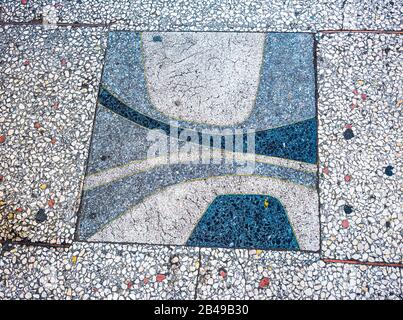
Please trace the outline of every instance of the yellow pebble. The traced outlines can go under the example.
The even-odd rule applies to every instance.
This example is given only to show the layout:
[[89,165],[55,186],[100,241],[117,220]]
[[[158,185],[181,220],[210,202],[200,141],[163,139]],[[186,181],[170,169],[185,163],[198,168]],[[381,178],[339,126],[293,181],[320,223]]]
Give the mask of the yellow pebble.
[[200,262],[198,261],[195,262],[195,267],[198,268],[199,268],[200,264]]
[[71,260],[73,264],[76,264],[77,260],[77,256],[72,256]]
[[10,214],[9,212],[7,216],[8,220],[13,220],[14,218],[14,213],[10,212]]
[[7,203],[3,200],[0,200],[0,207],[5,205]]
[[263,251],[261,250],[256,250],[256,255],[260,255]]
[[268,208],[269,204],[269,202],[267,198],[266,198],[264,202],[264,207],[267,208]]
[[359,86],[360,84],[360,86],[364,84],[364,81],[363,80],[358,80],[357,82]]
[[39,187],[41,190],[45,190],[47,188],[47,184],[43,183],[42,184],[41,183]]
[[27,238],[28,237],[28,233],[26,232],[20,232],[20,234],[19,234],[21,238]]

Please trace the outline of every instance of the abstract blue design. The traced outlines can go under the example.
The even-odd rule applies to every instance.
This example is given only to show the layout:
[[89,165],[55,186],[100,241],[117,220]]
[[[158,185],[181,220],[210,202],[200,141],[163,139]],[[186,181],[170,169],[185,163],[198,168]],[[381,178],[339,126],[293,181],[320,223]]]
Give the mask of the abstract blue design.
[[[315,117],[307,120],[282,127],[260,131],[256,132],[255,149],[255,153],[259,155],[272,156],[310,163],[316,163],[317,159],[316,155],[317,125]],[[159,129],[163,131],[169,136],[171,128],[180,133],[184,128],[173,128],[168,124],[152,118],[137,111],[129,107],[108,92],[105,88],[101,88],[99,99],[99,103],[110,110],[143,127],[150,129]],[[244,149],[245,153],[247,149],[247,135],[243,133]],[[202,141],[202,132],[197,132],[200,144]],[[221,148],[225,149],[225,140],[222,136]]]
[[193,231],[186,244],[190,246],[224,247],[243,248],[278,249],[298,250],[299,246],[289,221],[285,210],[279,200],[267,195],[223,195],[217,197],[211,204]]
[[[207,166],[202,164],[172,164],[158,167],[150,170],[126,177],[122,180],[117,180],[113,184],[109,184],[92,189],[84,191],[84,202],[81,208],[79,226],[79,234],[81,239],[86,239],[95,233],[104,225],[113,220],[152,193],[161,191],[165,188],[185,181],[236,174],[236,166],[221,164],[211,164]],[[316,182],[316,176],[315,174],[261,163],[256,164],[255,174],[261,176],[273,177],[308,186],[314,189]]]
[[[188,142],[215,148],[227,149],[225,143],[232,140],[243,147],[243,154],[253,152],[247,145],[251,142],[247,130],[254,130],[254,153],[261,156],[253,166],[253,174],[260,178],[265,177],[280,188],[287,187],[276,195],[278,199],[268,195],[254,195],[250,193],[272,192],[263,190],[253,191],[253,184],[245,188],[242,195],[229,194],[216,197],[205,213],[181,211],[188,214],[186,233],[174,223],[158,218],[159,225],[149,230],[159,237],[144,242],[172,244],[171,240],[165,243],[155,239],[165,239],[162,235],[182,232],[181,244],[195,246],[297,250],[309,247],[305,230],[311,227],[298,225],[306,216],[315,217],[317,198],[308,198],[317,186],[317,175],[312,164],[317,164],[317,126],[315,93],[314,36],[307,33],[269,33],[265,35],[261,67],[253,107],[243,122],[234,124],[214,125],[171,118],[157,109],[149,98],[149,88],[153,88],[153,83],[147,79],[144,66],[145,53],[142,48],[142,40],[165,43],[163,36],[151,33],[121,32],[110,32],[106,57],[98,99],[98,105],[86,176],[86,182],[97,176],[99,182],[84,188],[78,224],[77,239],[84,240],[96,237],[109,227],[116,228],[108,236],[122,235],[120,227],[124,217],[130,217],[133,208],[140,208],[151,198],[178,184],[215,177],[226,177],[241,176],[238,163],[170,163],[147,167],[145,161],[153,142],[147,139],[151,130],[158,129],[170,137],[166,140],[180,147]],[[289,186],[297,185],[309,208],[298,210],[287,203],[288,214],[280,201],[288,201]],[[137,235],[129,241],[144,243],[137,234],[146,235],[150,228],[137,222],[157,212],[163,216],[165,207],[144,209],[144,215],[132,220]],[[190,141],[179,134],[188,132],[194,133]],[[194,200],[186,197],[189,203],[178,209],[183,211]],[[236,183],[227,191],[238,193]],[[202,138],[206,132],[210,132],[211,140]],[[168,156],[175,152],[174,148],[167,148]],[[125,224],[125,232],[131,232],[130,224]],[[121,170],[122,174],[114,177],[115,169]],[[285,160],[292,160],[305,163],[296,164]],[[291,223],[297,226],[294,233]],[[183,40],[178,33],[178,41]],[[317,220],[311,220],[315,226]]]

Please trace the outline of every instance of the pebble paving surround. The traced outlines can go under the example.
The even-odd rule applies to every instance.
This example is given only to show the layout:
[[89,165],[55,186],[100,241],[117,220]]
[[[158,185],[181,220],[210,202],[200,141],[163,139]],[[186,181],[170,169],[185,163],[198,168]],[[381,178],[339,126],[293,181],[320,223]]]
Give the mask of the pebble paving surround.
[[[384,35],[343,34],[321,34],[318,47],[319,108],[319,154],[321,171],[320,188],[322,239],[322,253],[326,258],[403,263],[402,232],[403,228],[402,193],[402,170],[403,158],[401,125],[403,121],[402,106],[402,81],[403,67],[401,60],[402,35]],[[389,165],[394,167],[393,175],[389,176],[384,171]],[[351,205],[352,213],[345,212],[344,205]],[[355,135],[351,139],[344,133],[349,130]]]
[[[151,155],[142,150],[150,132],[144,133],[144,129],[159,129],[171,137],[179,135],[180,150],[198,145],[210,146],[211,141],[203,136],[203,129],[215,133],[220,148],[228,147],[228,138],[242,143],[244,153],[254,151],[256,155],[271,156],[286,162],[290,159],[310,164],[317,169],[317,134],[314,55],[314,35],[309,33],[193,33],[156,33],[110,32],[98,101],[98,105],[112,111],[112,117],[96,116],[86,178],[93,179],[93,175],[109,177],[109,173],[117,164],[130,165],[131,159],[144,160]],[[239,175],[240,163],[196,163],[162,165],[150,170],[145,169],[136,174],[128,174],[107,184],[85,190],[80,209],[76,240],[86,240],[90,237],[103,241],[184,245],[192,230],[197,227],[204,211],[200,206],[206,202],[205,198],[194,201],[190,188],[192,179],[202,179],[207,185],[200,191],[207,198],[211,191],[211,177],[226,176],[226,185],[217,189],[214,195],[231,185],[232,178]],[[308,177],[305,172],[286,170],[282,167],[266,166],[257,163],[253,173],[258,176],[275,177],[276,181],[268,180],[264,194],[274,192],[279,201],[287,202],[286,210],[295,229],[299,229],[300,221],[295,221],[292,216],[295,209],[306,216],[303,222],[313,234],[319,230],[318,204],[317,197],[303,189],[297,189],[295,183],[307,185],[305,177],[312,181],[308,186],[315,191],[317,176],[315,171]],[[248,227],[239,225],[239,238],[248,237],[249,241],[207,242],[216,247],[229,247],[271,249],[295,248],[292,238],[280,236],[282,229],[277,227],[281,220],[268,224],[257,218],[248,221],[255,231],[265,225],[266,230],[250,238],[244,232]],[[253,195],[259,182],[257,176],[248,182],[242,181],[232,190]],[[232,113],[242,107],[234,98],[243,100],[250,110],[241,122],[233,123]],[[156,215],[145,205],[157,192],[162,203],[167,202]],[[301,249],[319,250],[318,242],[308,243],[296,235]],[[184,186],[169,195],[172,200],[162,201],[165,188],[180,184]],[[176,204],[174,214],[168,214],[167,206],[171,206],[178,193],[189,195]],[[114,143],[131,151],[128,159],[126,153],[108,151]],[[160,239],[175,238],[174,242],[143,240],[152,233]],[[257,130],[253,143],[242,128]],[[162,101],[153,101],[148,94],[154,92],[164,95]],[[201,231],[193,245],[205,245],[200,236],[206,233]],[[131,136],[123,129],[128,127],[139,132]],[[280,238],[289,239],[279,246],[272,240]],[[215,223],[220,233],[229,227]],[[310,220],[307,216],[316,211],[317,219]],[[168,152],[171,158],[175,153],[172,143]],[[244,86],[255,88],[256,92],[244,91]],[[194,115],[190,121],[182,110]],[[264,198],[260,203],[260,210],[265,211]],[[182,145],[187,138],[192,139],[188,145]],[[246,210],[244,216],[252,215],[250,210]],[[293,181],[293,186],[287,186],[286,181]],[[248,79],[253,71],[258,75]],[[172,119],[179,123],[172,126]],[[226,135],[223,140],[218,132]],[[192,130],[191,136],[185,129]],[[280,196],[278,190],[285,190]],[[101,162],[103,168],[97,170]],[[215,118],[214,122],[206,118]],[[185,235],[185,241],[179,241]]]
[[[105,46],[106,30],[101,28],[87,28],[73,29],[69,28],[45,29],[40,26],[0,26],[0,78],[0,134],[5,140],[1,145],[0,159],[1,167],[0,198],[6,202],[1,208],[0,231],[0,238],[18,240],[28,239],[33,242],[60,243],[71,243],[75,231],[76,215],[90,139]],[[37,223],[37,211],[45,208],[47,217],[44,223]]]
[[[279,252],[82,243],[74,243],[68,248],[57,248],[8,244],[1,247],[0,268],[1,272],[0,298],[188,298],[273,298],[402,299],[402,267],[352,265],[339,263],[324,263],[320,258],[352,259],[390,263],[402,263],[402,213],[399,209],[399,189],[401,178],[401,142],[398,138],[402,83],[398,48],[401,44],[401,35],[339,33],[318,37],[319,129],[319,144],[322,234],[322,253]],[[50,31],[31,26],[1,26],[1,55],[0,118],[1,142],[0,195],[6,199],[6,211],[2,205],[1,238],[19,239],[8,230],[15,230],[23,238],[51,243],[71,243],[74,231],[75,207],[82,181],[103,56],[106,30],[101,28],[57,28]],[[173,23],[172,12],[181,12],[181,17],[195,15],[171,4],[159,9],[146,3],[136,9],[140,14],[137,26],[124,17],[123,2],[100,6],[88,1],[63,3],[59,9],[61,22],[107,23],[122,14],[113,28],[132,30],[156,29],[205,30],[291,31],[313,31],[326,29],[401,30],[401,3],[385,1],[374,8],[370,1],[347,1],[337,1],[331,8],[321,2],[308,5],[298,1],[305,12],[290,20],[298,6],[292,2],[287,9],[279,5],[263,24],[260,20],[267,8],[250,13],[256,18],[246,26],[238,21],[247,20],[247,14],[236,18],[240,7],[235,5],[229,16],[197,18],[193,21]],[[41,8],[45,2],[28,0],[27,7],[16,5],[14,1],[2,1],[1,20],[30,22],[34,17],[32,6]],[[51,74],[58,75],[57,80],[43,79],[36,84],[30,78],[36,71],[48,74],[56,55],[57,61]],[[50,212],[44,224],[33,222],[38,207],[48,205]],[[53,33],[52,44],[57,43],[66,57],[60,56],[39,39]],[[60,99],[45,102],[35,98],[35,89]],[[5,220],[3,216],[26,222],[24,228]],[[83,80],[78,71],[91,74],[91,78]],[[62,87],[56,95],[49,83]],[[21,80],[23,67],[31,71]],[[388,166],[394,166],[393,175],[386,174]],[[64,122],[70,130],[57,129]],[[378,137],[385,137],[386,144],[377,142]],[[311,20],[306,18],[311,12],[316,13]],[[109,280],[99,276],[104,270]],[[360,156],[358,149],[362,149],[366,157]],[[28,163],[30,174],[24,174]],[[35,170],[31,163],[39,163]],[[230,6],[220,5],[226,11]],[[375,201],[384,195],[385,200]],[[370,82],[375,75],[377,82]],[[34,110],[39,107],[43,114]],[[260,6],[252,3],[251,8]]]
[[[168,0],[151,1],[135,0],[137,1],[115,0],[96,1],[92,0],[79,0],[65,1],[57,1],[56,12],[60,23],[111,24],[111,28],[115,30],[152,31],[255,31],[307,31],[351,29],[358,30],[402,30],[401,14],[402,10],[401,1],[378,1],[374,6],[374,1],[368,0],[337,0],[333,1],[323,0],[314,1],[306,0],[271,0],[245,1],[241,0],[229,1],[206,0],[202,1],[184,1],[176,2]],[[2,20],[9,22],[26,22],[38,20],[46,5],[52,4],[51,0],[27,1],[27,6],[16,6],[14,0],[3,0],[1,4],[2,8]]]

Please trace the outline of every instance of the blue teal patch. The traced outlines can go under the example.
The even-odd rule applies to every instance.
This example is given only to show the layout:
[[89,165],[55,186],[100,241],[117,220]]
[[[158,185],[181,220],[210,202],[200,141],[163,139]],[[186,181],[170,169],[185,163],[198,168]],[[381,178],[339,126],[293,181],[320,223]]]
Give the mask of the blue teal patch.
[[154,37],[152,38],[154,42],[162,42],[162,37],[158,35],[154,35],[156,36],[152,36]]
[[394,172],[393,169],[394,171],[394,167],[390,165],[386,167],[385,170],[385,174],[388,176],[393,176]]
[[289,221],[285,210],[280,201],[273,197],[262,195],[223,195],[217,197],[211,204],[193,231],[186,244],[190,246],[222,247],[239,248],[279,249],[298,250],[299,246]]

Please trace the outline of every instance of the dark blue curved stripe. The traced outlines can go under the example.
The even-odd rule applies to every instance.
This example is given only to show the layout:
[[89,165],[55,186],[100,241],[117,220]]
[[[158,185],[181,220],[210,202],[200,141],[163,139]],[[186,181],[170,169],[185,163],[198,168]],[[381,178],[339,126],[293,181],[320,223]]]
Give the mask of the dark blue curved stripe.
[[290,125],[268,130],[256,132],[255,141],[255,146],[256,154],[258,154],[283,158],[315,164],[317,161],[317,122],[315,118],[312,118],[307,120]]
[[[255,153],[259,155],[272,156],[310,163],[317,163],[316,151],[317,131],[317,125],[315,117],[307,120],[296,123],[287,126],[255,132]],[[126,105],[111,94],[105,88],[101,88],[99,96],[99,101],[103,106],[133,122],[149,129],[158,129],[163,130],[169,136],[171,128],[170,125],[152,118],[140,113]],[[244,148],[243,152],[247,152],[247,135],[243,133],[243,144]],[[202,140],[202,132],[197,132],[200,144]],[[174,128],[179,134],[186,129],[182,128]],[[223,137],[221,140],[221,148],[225,148],[225,141]]]
[[204,214],[192,233],[186,244],[190,246],[224,247],[235,248],[286,249],[293,249],[298,250],[299,246],[289,221],[285,210],[280,201],[273,197],[262,195],[223,195],[216,197]]

